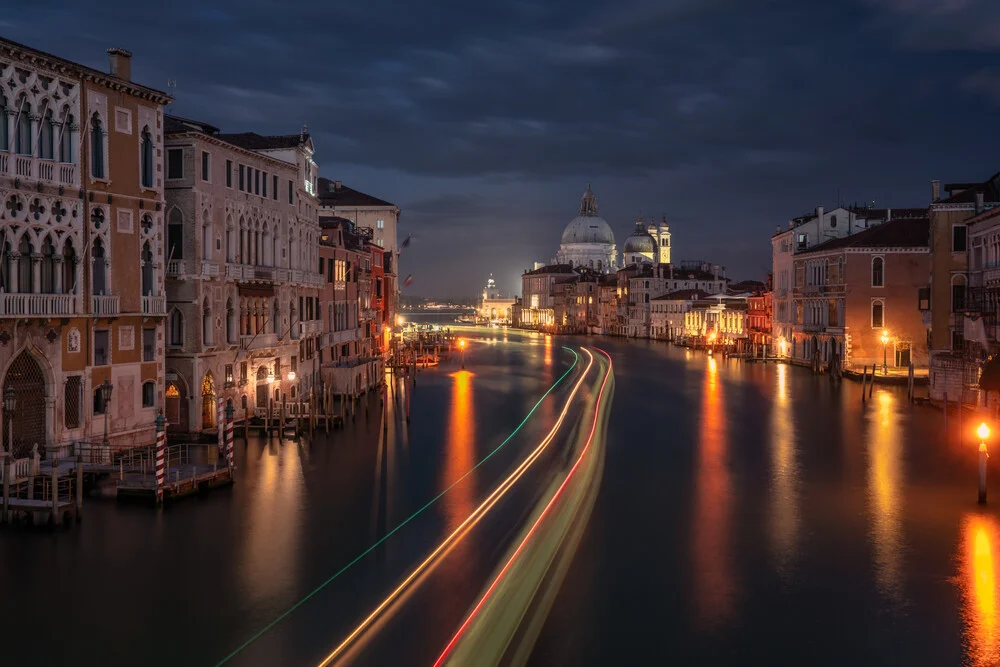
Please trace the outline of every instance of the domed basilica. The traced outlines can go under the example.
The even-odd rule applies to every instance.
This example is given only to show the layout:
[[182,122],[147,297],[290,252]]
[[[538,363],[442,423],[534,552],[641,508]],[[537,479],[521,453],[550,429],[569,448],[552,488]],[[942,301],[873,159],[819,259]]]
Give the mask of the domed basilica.
[[[559,250],[554,260],[554,264],[568,264],[574,267],[586,267],[602,273],[609,273],[618,269],[618,254],[612,229],[605,219],[598,216],[596,197],[588,184],[580,206],[579,215],[568,224],[563,232]],[[640,264],[669,264],[671,245],[669,227],[664,219],[659,225],[650,220],[648,226],[641,219],[637,221],[635,231],[626,239],[623,249],[623,265]]]
[[583,196],[579,211],[579,215],[568,224],[563,232],[560,247],[555,259],[555,264],[568,264],[575,267],[580,266],[590,268],[602,273],[612,272],[617,266],[617,251],[613,233],[607,221],[598,216],[596,197],[589,186]]

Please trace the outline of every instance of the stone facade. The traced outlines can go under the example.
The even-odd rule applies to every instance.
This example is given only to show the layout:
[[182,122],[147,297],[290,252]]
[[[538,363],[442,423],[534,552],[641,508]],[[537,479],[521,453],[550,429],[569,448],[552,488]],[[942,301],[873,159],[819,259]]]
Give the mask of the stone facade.
[[316,183],[306,181],[306,174],[317,174],[311,141],[305,133],[268,138],[250,134],[224,135],[210,125],[170,117],[166,143],[166,221],[168,250],[167,287],[169,313],[166,414],[170,429],[189,433],[216,429],[216,402],[232,402],[238,420],[268,408],[268,398],[278,401],[304,398],[319,381],[319,353],[322,318],[318,292],[322,279],[316,269],[319,259],[318,203],[311,193]]
[[[11,429],[4,429],[4,443],[16,456],[26,454],[34,444],[64,456],[74,441],[103,441],[105,422],[112,447],[127,447],[152,442],[155,415],[163,400],[162,175],[157,167],[162,145],[162,110],[170,97],[130,81],[131,53],[110,49],[111,75],[0,39],[0,201],[0,231],[3,237],[0,283],[0,364],[4,388],[12,387],[18,400]],[[114,387],[106,406],[96,389],[106,380]],[[14,432],[13,443],[7,442],[8,431]]]

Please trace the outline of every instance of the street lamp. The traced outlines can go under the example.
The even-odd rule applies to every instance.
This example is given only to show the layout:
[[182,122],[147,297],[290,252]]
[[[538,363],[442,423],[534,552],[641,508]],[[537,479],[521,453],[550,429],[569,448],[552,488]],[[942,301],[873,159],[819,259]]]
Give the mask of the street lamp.
[[459,340],[459,347],[461,351],[461,367],[464,371],[465,367],[465,352],[466,342],[464,338]]
[[881,341],[883,345],[883,375],[887,375],[887,363],[886,348],[889,338],[887,330],[883,330],[881,336]]
[[287,378],[290,381],[294,382],[296,378],[296,374],[295,371],[289,371]]
[[13,448],[12,431],[12,422],[15,414],[17,402],[16,392],[12,385],[8,385],[3,394],[4,417],[7,424],[8,440],[8,453],[12,452]]
[[108,432],[109,404],[114,387],[107,377],[99,387],[102,406],[104,413],[104,436],[102,445],[109,447]]
[[978,467],[979,478],[978,499],[978,504],[985,505],[987,501],[986,480],[986,466],[989,455],[987,450],[986,441],[990,434],[990,429],[984,421],[977,429],[977,435],[980,437]]

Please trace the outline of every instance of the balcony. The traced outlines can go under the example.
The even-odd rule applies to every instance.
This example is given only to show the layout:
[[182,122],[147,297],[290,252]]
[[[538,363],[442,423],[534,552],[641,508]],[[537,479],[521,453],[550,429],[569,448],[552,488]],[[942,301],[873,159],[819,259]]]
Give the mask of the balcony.
[[274,333],[262,333],[255,335],[240,335],[240,348],[246,350],[255,350],[274,347],[278,345],[278,336]]
[[92,295],[92,314],[101,317],[113,317],[120,315],[120,297],[116,295]]
[[312,321],[299,321],[300,335],[305,336],[320,334],[322,322],[319,320],[314,320]]
[[811,324],[806,324],[800,325],[803,332],[810,333],[823,333],[826,329],[826,325],[818,323],[813,323]]
[[142,311],[143,315],[166,315],[166,295],[161,295],[157,296],[150,295],[142,297]]
[[75,186],[79,185],[76,165],[60,163],[55,161],[8,153],[0,153],[0,175],[5,175],[10,177],[46,183],[54,185]]
[[73,294],[6,294],[0,293],[0,316],[67,316],[77,314],[78,310],[77,301],[77,296]]
[[172,260],[167,263],[166,275],[169,277],[183,277],[187,272],[185,260]]
[[361,339],[361,328],[348,329],[348,330],[333,332],[324,334],[322,344],[324,347],[332,345],[337,345],[351,342]]
[[220,273],[220,268],[218,264],[208,261],[202,261],[201,266],[201,276],[204,278],[218,277]]

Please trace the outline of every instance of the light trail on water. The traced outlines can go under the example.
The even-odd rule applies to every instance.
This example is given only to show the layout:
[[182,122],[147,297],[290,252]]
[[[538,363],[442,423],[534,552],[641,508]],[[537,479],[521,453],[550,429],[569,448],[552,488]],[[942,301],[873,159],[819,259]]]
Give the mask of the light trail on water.
[[594,356],[586,349],[582,349],[589,359],[587,366],[575,384],[556,422],[546,436],[515,470],[451,533],[419,564],[403,580],[380,604],[319,663],[319,667],[327,667],[336,659],[377,620],[382,613],[400,597],[415,580],[458,540],[462,537],[486,515],[489,511],[514,485],[541,455],[554,438],[561,426],[579,389],[594,364]]
[[595,404],[594,419],[586,442],[574,464],[554,494],[545,506],[513,553],[451,639],[434,663],[434,667],[441,667],[462,636],[483,607],[524,549],[542,522],[560,497],[574,476],[589,450],[592,443],[599,419],[601,406],[605,388],[612,371],[612,361],[609,354],[600,348],[595,348],[608,358],[608,366]]
[[566,346],[561,347],[574,355],[572,364],[546,391],[534,405],[519,425],[512,431],[508,437],[464,474],[408,517],[393,528],[302,598],[223,658],[214,667],[220,667],[231,660],[259,639],[306,602],[313,597],[357,563],[385,542],[394,534],[436,503],[450,491],[501,450],[523,427],[546,399],[578,365],[579,357],[575,350]]

